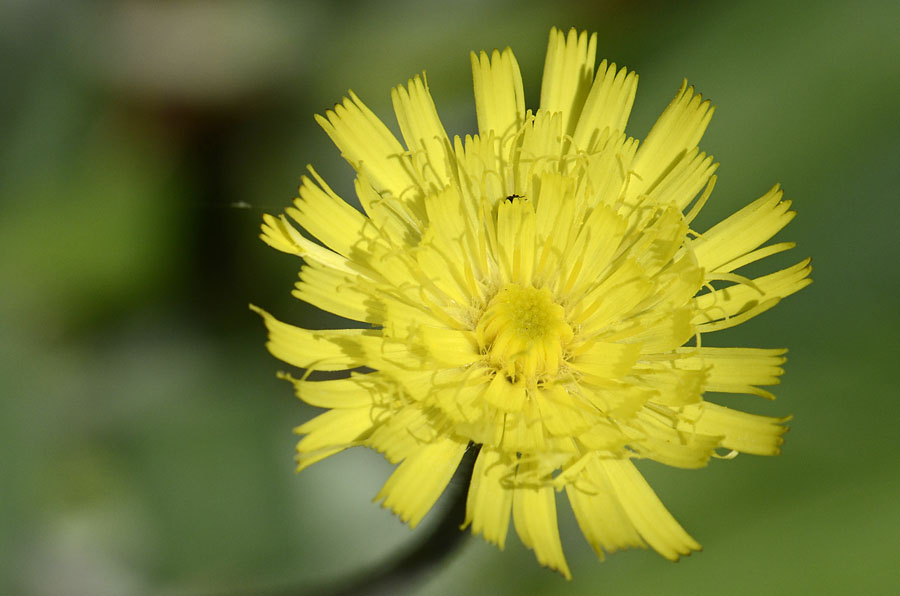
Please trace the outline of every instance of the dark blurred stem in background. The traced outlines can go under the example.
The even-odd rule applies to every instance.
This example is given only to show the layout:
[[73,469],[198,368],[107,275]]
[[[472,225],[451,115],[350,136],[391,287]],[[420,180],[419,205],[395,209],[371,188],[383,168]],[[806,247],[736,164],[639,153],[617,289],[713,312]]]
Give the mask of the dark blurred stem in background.
[[400,552],[396,557],[366,571],[332,583],[312,586],[251,587],[230,591],[215,592],[206,596],[304,596],[390,596],[410,594],[447,560],[458,548],[468,536],[468,532],[459,530],[465,518],[466,500],[475,459],[480,449],[480,445],[470,445],[444,494],[443,501],[449,501],[441,519],[420,542]]
[[469,534],[459,529],[465,518],[466,499],[474,463],[480,446],[470,446],[448,487],[446,495],[451,501],[442,518],[422,542],[400,554],[398,558],[353,579],[347,583],[337,587],[299,591],[292,594],[339,596],[385,596],[409,593],[452,554]]

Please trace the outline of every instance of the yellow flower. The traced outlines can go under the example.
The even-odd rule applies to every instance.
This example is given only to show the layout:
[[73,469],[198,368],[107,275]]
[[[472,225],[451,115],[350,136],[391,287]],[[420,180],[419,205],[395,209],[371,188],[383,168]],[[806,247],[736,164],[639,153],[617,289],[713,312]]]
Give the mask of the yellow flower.
[[[642,143],[624,135],[638,76],[603,60],[595,71],[596,35],[552,29],[538,111],[526,111],[519,67],[510,49],[471,55],[479,135],[448,138],[422,76],[391,92],[405,148],[354,93],[317,120],[357,172],[355,188],[363,213],[346,203],[310,168],[286,217],[264,216],[262,239],[276,249],[302,257],[305,262],[293,295],[319,308],[365,324],[350,329],[310,331],[281,322],[262,310],[272,355],[306,371],[352,371],[337,380],[291,379],[301,400],[328,410],[297,429],[299,470],[351,446],[367,445],[399,465],[376,497],[412,527],[418,524],[445,488],[469,445],[481,445],[467,495],[466,525],[503,549],[511,515],[517,534],[540,562],[570,578],[556,522],[556,492],[564,489],[581,530],[598,554],[648,545],[672,561],[700,547],[670,515],[631,460],[645,458],[681,468],[702,468],[712,456],[778,453],[787,419],[753,415],[703,400],[705,392],[746,393],[773,398],[762,386],[778,383],[784,349],[701,347],[701,336],[745,322],[809,284],[809,260],[751,280],[735,270],[794,245],[785,241],[760,248],[794,216],[777,186],[706,232],[690,226],[712,191],[716,164],[697,147],[714,109],[684,84]],[[300,234],[288,217],[320,241],[321,245]]]

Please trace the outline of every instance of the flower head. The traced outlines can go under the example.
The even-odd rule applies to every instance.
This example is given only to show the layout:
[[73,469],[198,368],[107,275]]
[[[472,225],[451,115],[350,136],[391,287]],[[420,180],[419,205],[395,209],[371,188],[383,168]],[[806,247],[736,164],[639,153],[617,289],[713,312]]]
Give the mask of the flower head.
[[[808,261],[751,280],[736,270],[794,245],[784,242],[762,246],[794,217],[777,187],[707,231],[692,230],[692,222],[714,188],[716,163],[696,147],[714,110],[684,84],[641,144],[624,133],[638,77],[603,60],[595,70],[596,35],[551,30],[538,111],[526,111],[519,68],[511,51],[472,54],[478,135],[448,138],[422,76],[391,92],[405,148],[354,93],[317,120],[357,172],[355,186],[362,213],[335,194],[311,167],[287,216],[265,216],[262,237],[269,245],[305,260],[294,296],[327,311],[365,324],[348,329],[314,331],[288,325],[259,310],[269,331],[268,349],[279,359],[308,371],[351,371],[342,378],[318,381],[288,376],[302,401],[328,410],[299,428],[298,461],[300,469],[351,446],[365,445],[399,465],[376,497],[414,527],[441,495],[469,444],[481,445],[467,495],[466,525],[503,548],[511,515],[517,534],[543,564],[570,577],[556,524],[556,492],[564,489],[581,530],[598,554],[647,544],[672,561],[700,547],[669,514],[632,462],[643,458],[682,468],[703,467],[711,457],[740,453],[778,454],[786,419],[754,415],[704,400],[705,392],[746,393],[772,398],[761,386],[777,383],[785,350],[703,347],[701,336],[745,322],[810,283]],[[289,218],[322,243],[315,243],[295,229]]]

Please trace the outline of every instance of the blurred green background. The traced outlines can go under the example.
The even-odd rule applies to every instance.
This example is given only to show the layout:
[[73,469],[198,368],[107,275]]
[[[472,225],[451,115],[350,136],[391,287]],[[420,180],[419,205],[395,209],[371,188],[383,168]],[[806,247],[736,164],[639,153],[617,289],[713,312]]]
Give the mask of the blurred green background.
[[733,397],[743,408],[772,415],[795,415],[783,454],[775,459],[744,456],[694,472],[642,466],[666,504],[706,549],[674,565],[644,550],[619,553],[598,564],[566,507],[561,507],[562,538],[575,579],[571,583],[540,567],[514,537],[503,552],[473,539],[422,585],[418,594],[892,594],[900,584],[900,466],[898,462],[898,239],[900,171],[900,3],[874,0],[855,2],[693,2],[678,6],[652,1],[279,2],[6,0],[0,3],[0,255],[0,594],[68,595],[195,594],[278,585],[314,586],[376,564],[419,536],[370,501],[391,469],[377,454],[355,449],[294,476],[292,427],[313,415],[273,373],[283,367],[264,351],[264,330],[246,303],[262,304],[286,320],[328,327],[289,295],[300,262],[265,247],[257,238],[260,215],[287,206],[309,161],[345,196],[352,196],[351,172],[312,120],[352,88],[394,128],[388,88],[425,69],[448,133],[475,131],[468,51],[512,45],[521,64],[530,106],[536,106],[549,26],[599,31],[599,54],[638,71],[641,79],[629,133],[642,138],[685,76],[719,107],[701,147],[720,160],[719,182],[703,217],[708,225],[781,182],[800,215],[778,238],[799,241],[782,265],[813,255],[815,284],[744,327],[727,332],[720,344],[791,348],[790,361],[775,403]]

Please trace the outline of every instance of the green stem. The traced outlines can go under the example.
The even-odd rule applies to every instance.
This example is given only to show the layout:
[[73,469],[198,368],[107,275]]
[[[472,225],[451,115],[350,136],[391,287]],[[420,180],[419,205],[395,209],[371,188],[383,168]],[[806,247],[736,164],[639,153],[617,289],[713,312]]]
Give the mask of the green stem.
[[391,596],[410,593],[454,553],[469,534],[459,529],[465,518],[466,500],[472,472],[481,445],[470,445],[444,494],[443,501],[449,502],[440,520],[419,543],[402,551],[394,558],[348,580],[344,579],[332,584],[313,586],[288,586],[231,590],[219,593],[220,596],[342,596]]
[[465,518],[466,499],[473,466],[480,446],[470,446],[446,491],[455,494],[444,494],[452,499],[440,520],[420,543],[402,553],[392,562],[384,564],[336,588],[301,592],[308,595],[339,596],[390,596],[409,593],[432,573],[462,544],[468,533],[459,530]]

